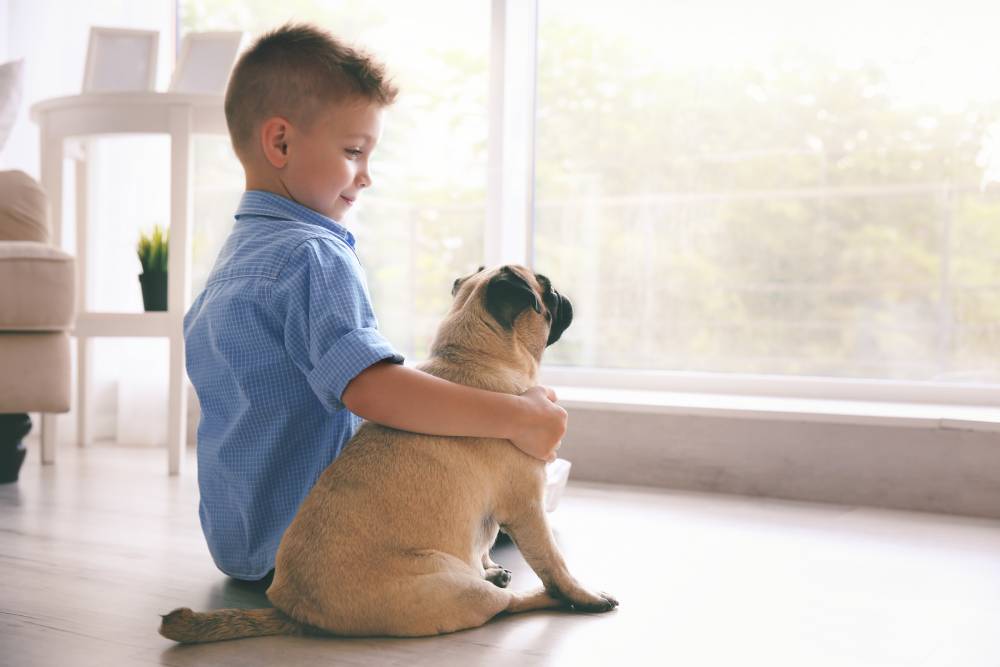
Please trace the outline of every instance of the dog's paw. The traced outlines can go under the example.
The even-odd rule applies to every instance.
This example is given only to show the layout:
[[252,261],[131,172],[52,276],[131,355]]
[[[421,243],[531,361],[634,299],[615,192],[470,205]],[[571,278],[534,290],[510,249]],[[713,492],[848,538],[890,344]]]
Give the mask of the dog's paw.
[[584,596],[580,596],[576,598],[568,598],[569,603],[574,611],[593,613],[600,613],[609,611],[617,607],[619,603],[617,599],[606,592],[588,593]]
[[511,571],[504,568],[498,567],[487,571],[485,576],[486,580],[501,588],[506,588],[510,583],[512,575]]

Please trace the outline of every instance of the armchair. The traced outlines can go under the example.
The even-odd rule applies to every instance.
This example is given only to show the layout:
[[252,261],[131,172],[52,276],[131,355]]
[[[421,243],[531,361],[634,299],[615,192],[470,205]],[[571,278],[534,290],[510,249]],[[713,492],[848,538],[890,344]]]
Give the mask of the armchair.
[[[0,171],[0,417],[0,457],[11,455],[11,440],[16,448],[28,422],[26,412],[42,412],[42,459],[45,464],[54,462],[56,439],[54,414],[69,411],[71,378],[69,335],[75,314],[76,278],[74,257],[49,244],[48,202],[45,193],[33,178],[21,171]],[[24,453],[16,454],[15,480]]]

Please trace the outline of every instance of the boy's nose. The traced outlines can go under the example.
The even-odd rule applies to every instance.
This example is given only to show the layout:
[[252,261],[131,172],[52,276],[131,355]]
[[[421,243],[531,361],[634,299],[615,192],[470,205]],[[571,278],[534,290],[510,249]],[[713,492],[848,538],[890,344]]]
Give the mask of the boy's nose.
[[372,186],[372,178],[370,174],[367,169],[362,171],[358,172],[356,179],[356,184],[358,188],[364,188]]

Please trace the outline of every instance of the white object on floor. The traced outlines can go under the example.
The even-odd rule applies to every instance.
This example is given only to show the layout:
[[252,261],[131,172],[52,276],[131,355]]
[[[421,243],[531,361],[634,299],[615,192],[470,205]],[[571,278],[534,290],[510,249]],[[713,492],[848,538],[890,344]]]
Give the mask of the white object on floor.
[[546,465],[545,508],[547,512],[551,512],[555,510],[566,486],[572,464],[567,460],[558,458],[554,461]]

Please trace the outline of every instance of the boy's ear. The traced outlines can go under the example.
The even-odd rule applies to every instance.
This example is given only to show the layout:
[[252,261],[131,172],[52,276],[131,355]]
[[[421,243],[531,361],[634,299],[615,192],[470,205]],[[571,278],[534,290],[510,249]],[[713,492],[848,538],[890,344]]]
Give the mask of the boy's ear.
[[505,266],[500,272],[491,279],[487,287],[485,301],[486,309],[506,331],[512,329],[514,321],[521,312],[530,307],[537,313],[541,313],[541,305],[535,292],[522,276]]
[[269,164],[278,169],[283,168],[288,162],[288,138],[290,125],[287,120],[278,116],[266,119],[262,124],[260,130],[260,137],[262,149]]

